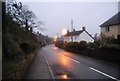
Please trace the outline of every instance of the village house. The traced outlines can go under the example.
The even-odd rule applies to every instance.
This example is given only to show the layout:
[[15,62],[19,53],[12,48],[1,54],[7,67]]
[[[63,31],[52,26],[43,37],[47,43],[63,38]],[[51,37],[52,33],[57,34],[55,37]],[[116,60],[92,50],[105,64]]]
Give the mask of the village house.
[[79,42],[83,40],[87,42],[94,42],[94,38],[86,31],[85,27],[82,27],[82,30],[75,31],[77,30],[74,29],[73,31],[69,32],[69,29],[67,32],[64,36],[64,42]]
[[100,25],[101,29],[101,37],[105,36],[106,37],[110,37],[117,38],[120,34],[120,12],[117,13],[117,14],[112,17],[102,24]]

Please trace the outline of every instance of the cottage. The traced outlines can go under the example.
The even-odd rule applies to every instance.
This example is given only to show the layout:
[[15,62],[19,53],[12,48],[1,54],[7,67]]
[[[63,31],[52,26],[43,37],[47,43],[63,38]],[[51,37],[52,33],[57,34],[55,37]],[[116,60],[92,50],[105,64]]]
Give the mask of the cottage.
[[120,12],[118,12],[118,13],[105,22],[104,23],[100,25],[101,29],[101,35],[103,38],[103,36],[107,37],[111,37],[116,38],[120,35]]
[[67,32],[64,36],[64,42],[78,42],[82,40],[86,41],[87,42],[94,42],[94,38],[86,31],[85,27],[83,27],[82,30],[75,31],[75,28],[73,31],[69,32],[69,29]]

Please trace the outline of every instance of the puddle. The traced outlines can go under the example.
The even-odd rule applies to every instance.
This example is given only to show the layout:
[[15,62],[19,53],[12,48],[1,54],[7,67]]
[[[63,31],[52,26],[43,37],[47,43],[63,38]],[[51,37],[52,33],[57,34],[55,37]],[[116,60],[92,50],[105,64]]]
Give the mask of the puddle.
[[67,71],[68,72],[60,73],[56,73],[55,78],[58,79],[72,79],[73,77],[72,73],[71,73]]

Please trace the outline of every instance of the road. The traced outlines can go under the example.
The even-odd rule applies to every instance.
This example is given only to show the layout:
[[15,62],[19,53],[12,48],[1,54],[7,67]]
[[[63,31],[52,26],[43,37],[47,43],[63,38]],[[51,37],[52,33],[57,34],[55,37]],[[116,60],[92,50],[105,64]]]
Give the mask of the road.
[[92,58],[85,56],[80,55],[69,52],[54,46],[55,45],[49,45],[47,46],[46,46],[42,48],[41,49],[41,53],[43,53],[45,58],[46,58],[47,64],[49,65],[49,69],[54,80],[55,79],[105,79],[118,80],[120,79],[119,76],[119,66],[114,64],[109,63],[104,61]]

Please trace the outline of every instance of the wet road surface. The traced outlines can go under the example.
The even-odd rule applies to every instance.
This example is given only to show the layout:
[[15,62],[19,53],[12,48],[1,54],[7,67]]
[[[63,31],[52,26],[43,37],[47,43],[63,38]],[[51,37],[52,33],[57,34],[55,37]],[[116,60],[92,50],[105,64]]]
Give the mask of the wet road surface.
[[118,65],[113,64],[106,62],[96,59],[80,55],[72,53],[56,47],[53,45],[49,45],[47,46],[46,46],[42,48],[41,47],[41,52],[44,56],[49,66],[49,69],[54,80],[55,79],[108,79],[119,80],[119,69]]

